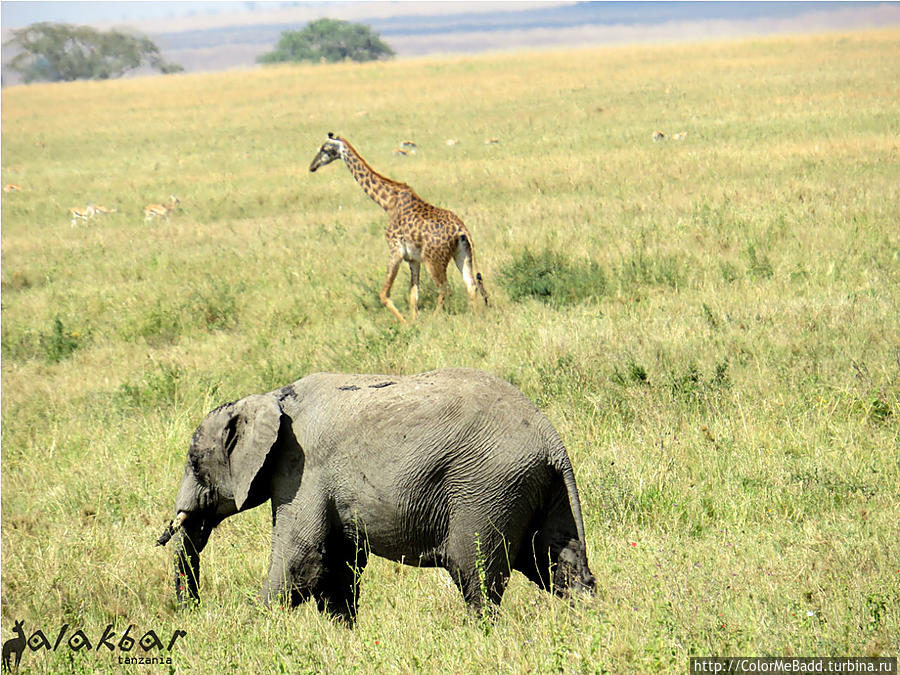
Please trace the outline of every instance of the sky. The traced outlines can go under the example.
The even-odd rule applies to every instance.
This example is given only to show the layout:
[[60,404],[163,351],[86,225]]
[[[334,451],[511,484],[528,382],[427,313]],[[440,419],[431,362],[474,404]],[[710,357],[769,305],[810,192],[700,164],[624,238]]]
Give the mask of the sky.
[[[113,25],[119,22],[141,28],[140,21],[146,21],[145,30],[161,32],[170,20],[175,30],[220,25],[247,25],[255,23],[314,20],[326,13],[345,20],[402,15],[436,15],[461,12],[472,13],[537,9],[543,6],[571,4],[574,0],[366,0],[267,0],[259,1],[237,0],[176,1],[169,0],[151,1],[140,0],[94,1],[24,0],[1,0],[0,5],[0,22],[4,29],[18,28],[40,21]],[[199,25],[193,17],[203,17]]]
[[191,14],[224,13],[246,11],[253,6],[261,9],[268,7],[275,8],[283,6],[285,2],[181,1],[125,1],[107,2],[61,1],[3,0],[0,4],[1,21],[4,28],[15,28],[41,21],[76,23],[91,23],[111,21],[129,21],[141,19],[157,19]]

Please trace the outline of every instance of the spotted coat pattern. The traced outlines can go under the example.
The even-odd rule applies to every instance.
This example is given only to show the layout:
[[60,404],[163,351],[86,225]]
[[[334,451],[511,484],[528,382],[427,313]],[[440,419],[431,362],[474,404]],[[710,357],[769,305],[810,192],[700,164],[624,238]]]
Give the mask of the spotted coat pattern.
[[487,297],[480,274],[474,272],[474,253],[470,235],[462,220],[451,211],[432,205],[420,198],[409,185],[395,181],[375,172],[346,139],[329,134],[329,138],[320,149],[309,169],[313,171],[339,158],[343,159],[355,179],[366,193],[388,213],[388,223],[385,234],[390,253],[387,275],[380,295],[382,303],[402,322],[406,321],[388,296],[401,263],[406,260],[410,268],[410,311],[412,319],[416,319],[420,266],[423,262],[439,289],[436,311],[440,310],[444,299],[450,292],[446,271],[449,261],[453,260],[459,268],[473,305],[477,306],[477,293],[487,305]]

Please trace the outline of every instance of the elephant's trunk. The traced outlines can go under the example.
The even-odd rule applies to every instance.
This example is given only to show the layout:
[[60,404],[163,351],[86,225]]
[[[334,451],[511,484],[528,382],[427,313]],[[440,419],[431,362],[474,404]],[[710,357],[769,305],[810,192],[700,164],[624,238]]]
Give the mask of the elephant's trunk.
[[188,512],[181,511],[177,514],[176,518],[171,521],[157,540],[156,545],[159,546],[165,546],[171,538],[180,528],[185,520],[188,516]]
[[200,554],[205,547],[215,523],[197,514],[193,514],[190,518],[184,512],[180,512],[182,528],[178,529],[174,527],[175,520],[163,534],[162,539],[168,534],[170,529],[177,533],[177,544],[174,557],[176,602],[180,609],[199,603]]

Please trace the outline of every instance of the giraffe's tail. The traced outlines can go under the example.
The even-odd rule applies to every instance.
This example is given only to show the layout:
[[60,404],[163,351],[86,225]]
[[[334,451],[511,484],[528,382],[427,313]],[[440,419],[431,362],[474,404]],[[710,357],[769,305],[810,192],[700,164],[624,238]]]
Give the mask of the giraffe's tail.
[[477,290],[480,294],[484,300],[485,306],[489,306],[488,296],[484,287],[481,272],[476,273],[476,284]]
[[[461,234],[458,247],[458,253],[462,253],[462,258],[466,260],[474,273],[474,251],[469,237],[465,234]],[[476,272],[473,280],[476,292],[481,295],[486,306],[489,305],[488,297],[484,285],[481,273]]]

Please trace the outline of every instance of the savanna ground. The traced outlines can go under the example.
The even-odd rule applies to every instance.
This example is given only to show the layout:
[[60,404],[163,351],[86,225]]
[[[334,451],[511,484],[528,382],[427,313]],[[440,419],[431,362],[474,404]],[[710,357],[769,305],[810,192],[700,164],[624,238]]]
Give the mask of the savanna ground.
[[[900,615],[900,32],[886,31],[683,46],[597,49],[359,65],[272,68],[249,72],[19,87],[3,90],[2,181],[23,186],[2,199],[2,639],[23,619],[26,637],[41,628],[53,643],[62,624],[82,628],[95,647],[107,623],[133,634],[187,632],[170,653],[173,672],[684,672],[691,655],[897,655]],[[169,550],[152,546],[171,512],[191,433],[208,410],[225,401],[276,388],[316,370],[413,373],[442,366],[476,366],[512,381],[545,411],[567,443],[580,487],[597,597],[567,604],[514,577],[492,625],[471,618],[445,573],[373,560],[365,572],[358,626],[349,631],[307,607],[264,611],[251,603],[268,568],[270,516],[265,507],[225,521],[205,551],[200,609],[175,613]],[[377,300],[387,258],[383,214],[338,163],[310,176],[307,165],[329,130],[347,136],[378,171],[411,184],[425,199],[456,211],[469,226],[493,305],[474,316],[456,272],[447,312],[431,316],[437,293],[425,279],[420,321],[402,329]],[[119,672],[121,651],[74,651],[64,643],[58,650],[25,651],[24,672]],[[145,224],[140,208],[175,194],[182,204],[170,219]],[[118,212],[71,228],[67,208],[92,202]],[[406,137],[419,144],[415,156],[391,154]],[[406,268],[393,292],[405,313]],[[656,129],[686,138],[652,142]]]

